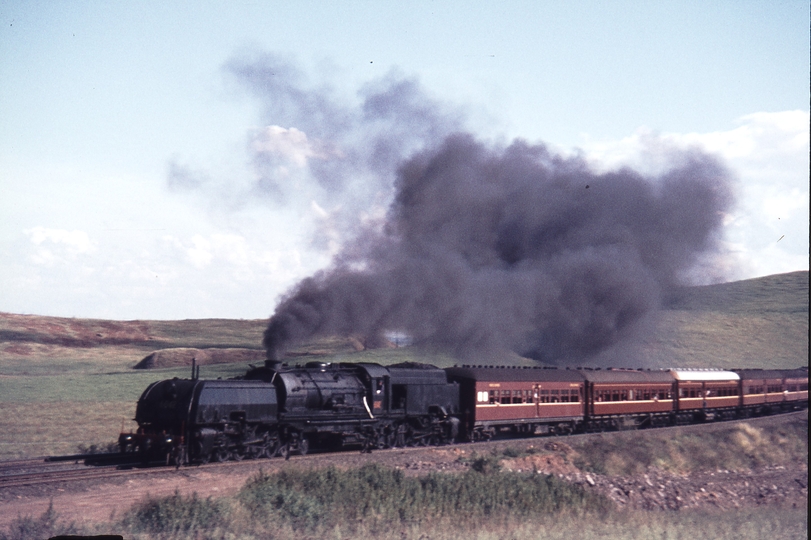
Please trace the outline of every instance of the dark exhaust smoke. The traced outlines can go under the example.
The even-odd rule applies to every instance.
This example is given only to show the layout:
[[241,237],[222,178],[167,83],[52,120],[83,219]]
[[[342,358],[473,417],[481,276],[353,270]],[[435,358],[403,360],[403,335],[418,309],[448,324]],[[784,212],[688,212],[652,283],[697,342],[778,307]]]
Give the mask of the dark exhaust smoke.
[[556,156],[543,146],[517,141],[504,148],[485,144],[466,134],[455,134],[402,162],[397,170],[394,196],[383,227],[365,232],[343,250],[333,267],[300,282],[278,305],[263,338],[270,359],[281,358],[289,347],[303,340],[326,335],[361,335],[372,343],[388,331],[406,332],[416,343],[463,358],[480,357],[507,350],[552,363],[578,363],[629,339],[660,303],[661,297],[704,255],[715,251],[723,215],[732,202],[727,172],[714,159],[695,151],[678,156],[681,163],[662,175],[648,178],[628,168],[608,173],[594,173],[582,159]]

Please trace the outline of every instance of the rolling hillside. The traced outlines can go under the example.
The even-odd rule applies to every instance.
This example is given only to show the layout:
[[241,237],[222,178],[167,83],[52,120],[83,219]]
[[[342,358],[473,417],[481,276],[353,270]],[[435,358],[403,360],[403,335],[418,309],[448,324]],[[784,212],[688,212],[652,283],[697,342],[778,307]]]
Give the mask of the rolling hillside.
[[[672,294],[639,344],[628,348],[629,368],[644,362],[646,367],[795,367],[808,364],[809,272],[801,271],[717,285],[684,288]],[[198,349],[218,349],[220,353],[200,353],[197,357],[218,358],[217,363],[229,361],[228,351],[242,351],[231,356],[236,363],[261,357],[261,339],[267,321],[211,319],[172,321],[113,321],[48,317],[0,313],[0,374],[57,372],[74,369],[80,364],[91,370],[129,369],[157,350],[165,351],[161,356],[170,359],[166,367],[189,363]],[[361,348],[352,338],[330,338],[303,344],[292,352],[296,355],[351,356]],[[387,362],[403,360],[403,351],[364,351],[358,354],[358,360]],[[523,364],[531,361],[508,355],[497,363],[517,362]],[[453,361],[446,358],[438,358],[437,365]]]
[[659,314],[655,330],[643,340],[642,349],[644,355],[655,366],[788,368],[808,365],[809,297],[809,272],[802,271],[722,284],[684,288],[668,298],[667,308]]

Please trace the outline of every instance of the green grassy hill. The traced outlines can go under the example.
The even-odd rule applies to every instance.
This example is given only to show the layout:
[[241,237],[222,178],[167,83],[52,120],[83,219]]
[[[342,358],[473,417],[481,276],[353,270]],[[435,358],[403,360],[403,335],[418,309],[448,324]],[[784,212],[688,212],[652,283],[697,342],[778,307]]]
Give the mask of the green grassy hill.
[[735,282],[699,287],[689,287],[676,291],[666,301],[666,308],[659,313],[653,331],[644,337],[640,349],[640,355],[648,361],[650,366],[709,367],[732,368],[737,367],[770,368],[788,368],[808,365],[809,299],[809,271],[801,271]]

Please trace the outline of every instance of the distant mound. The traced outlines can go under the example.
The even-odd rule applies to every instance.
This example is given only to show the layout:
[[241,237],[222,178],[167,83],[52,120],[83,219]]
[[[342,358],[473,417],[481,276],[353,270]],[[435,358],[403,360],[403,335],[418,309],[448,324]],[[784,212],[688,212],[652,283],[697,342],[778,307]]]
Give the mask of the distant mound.
[[231,363],[240,363],[261,362],[266,359],[266,353],[264,349],[226,348],[209,348],[205,349],[189,348],[170,348],[154,351],[143,359],[133,369],[151,369],[173,367],[191,366],[194,359],[197,365],[205,365]]

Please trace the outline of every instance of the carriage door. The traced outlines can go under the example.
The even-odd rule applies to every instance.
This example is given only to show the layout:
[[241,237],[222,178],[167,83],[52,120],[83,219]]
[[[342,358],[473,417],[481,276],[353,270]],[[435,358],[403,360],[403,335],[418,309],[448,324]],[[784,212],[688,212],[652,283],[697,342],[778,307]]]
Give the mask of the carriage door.
[[535,406],[535,412],[536,418],[540,418],[540,384],[534,384],[532,391],[532,399]]

